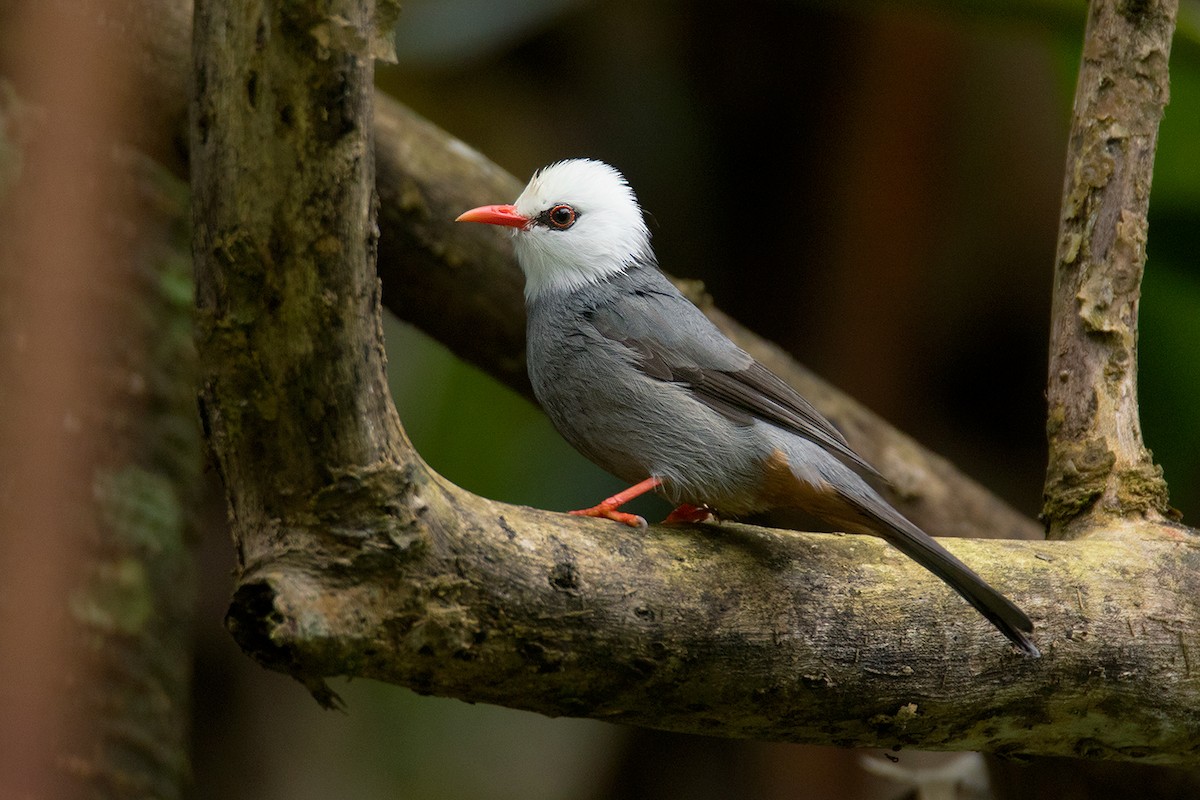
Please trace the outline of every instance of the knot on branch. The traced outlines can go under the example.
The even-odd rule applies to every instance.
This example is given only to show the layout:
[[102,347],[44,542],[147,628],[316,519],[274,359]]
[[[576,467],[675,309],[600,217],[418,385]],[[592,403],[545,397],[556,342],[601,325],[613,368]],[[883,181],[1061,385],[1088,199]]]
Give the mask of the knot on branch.
[[313,497],[310,508],[316,522],[314,534],[324,531],[335,537],[374,551],[386,551],[391,559],[399,555],[408,555],[424,541],[422,517],[427,506],[416,490],[415,465],[374,464],[364,467],[354,466],[341,469]]
[[1118,12],[1132,25],[1136,26],[1142,24],[1145,20],[1152,4],[1151,0],[1122,0],[1118,5]]
[[326,709],[344,708],[344,704],[336,692],[329,688],[321,676],[306,673],[296,657],[294,650],[276,636],[276,630],[287,624],[286,618],[276,607],[276,594],[270,583],[264,580],[242,584],[235,593],[225,619],[226,627],[240,647],[263,666],[293,676],[307,688],[319,705]]
[[235,592],[225,618],[225,626],[241,649],[265,667],[287,673],[293,672],[296,665],[290,648],[276,641],[275,630],[286,623],[284,617],[275,607],[275,591],[267,580],[241,584]]
[[1048,466],[1042,519],[1050,523],[1075,518],[1087,510],[1104,492],[1116,461],[1115,455],[1100,439],[1090,438],[1075,442],[1062,442],[1052,452],[1053,457]]
[[[1042,519],[1053,527],[1067,521],[1077,519],[1093,510],[1103,511],[1111,516],[1138,517],[1148,514],[1160,514],[1169,518],[1178,518],[1178,513],[1169,507],[1169,498],[1161,467],[1149,460],[1118,466],[1116,455],[1098,438],[1089,438],[1078,442],[1060,442],[1048,467]],[[1107,495],[1111,485],[1113,492],[1103,509],[1095,509],[1095,504]]]

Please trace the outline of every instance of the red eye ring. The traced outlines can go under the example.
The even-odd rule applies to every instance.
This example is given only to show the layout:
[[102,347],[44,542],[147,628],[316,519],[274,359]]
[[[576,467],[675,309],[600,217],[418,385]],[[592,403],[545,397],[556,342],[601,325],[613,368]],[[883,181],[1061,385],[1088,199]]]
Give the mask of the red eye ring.
[[571,227],[576,220],[576,212],[572,206],[565,204],[560,204],[551,208],[547,213],[546,217],[550,225],[557,229],[564,230]]

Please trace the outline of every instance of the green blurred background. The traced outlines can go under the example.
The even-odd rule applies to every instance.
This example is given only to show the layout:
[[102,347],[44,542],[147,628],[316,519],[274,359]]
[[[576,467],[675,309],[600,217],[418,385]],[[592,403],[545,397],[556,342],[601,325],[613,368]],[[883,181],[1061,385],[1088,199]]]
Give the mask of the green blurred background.
[[[1032,515],[1038,513],[1044,466],[1044,386],[1049,299],[1067,128],[1083,29],[1084,3],[702,3],[559,0],[407,0],[398,30],[399,65],[379,67],[379,85],[523,179],[550,160],[585,155],[609,161],[625,172],[647,210],[662,266],[677,276],[702,279],[720,306]],[[902,796],[901,786],[863,772],[858,758],[879,753],[705,740],[466,704],[365,682],[338,685],[349,712],[323,713],[300,686],[257,667],[239,652],[221,628],[232,558],[228,541],[207,542],[196,704],[196,798],[375,798],[556,800],[560,798],[853,798]],[[1195,514],[1200,491],[1200,3],[1184,0],[1172,61],[1172,100],[1162,127],[1151,209],[1149,256],[1141,312],[1141,400],[1145,438],[1167,474],[1175,507]],[[492,498],[558,510],[589,505],[621,486],[566,447],[535,408],[407,326],[388,323],[395,397],[407,429],[425,459],[457,484]],[[634,508],[652,516],[668,509],[652,497]],[[922,757],[902,753],[900,767],[923,765]]]

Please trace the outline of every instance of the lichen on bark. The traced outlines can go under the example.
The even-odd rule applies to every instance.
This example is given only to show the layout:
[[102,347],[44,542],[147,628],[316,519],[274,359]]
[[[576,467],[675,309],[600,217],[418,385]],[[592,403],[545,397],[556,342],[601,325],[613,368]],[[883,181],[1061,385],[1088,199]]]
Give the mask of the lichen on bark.
[[1116,518],[1145,518],[1153,522],[1170,516],[1166,483],[1142,441],[1137,399],[1137,320],[1141,280],[1146,261],[1147,213],[1158,126],[1169,95],[1167,65],[1177,5],[1174,0],[1147,3],[1097,2],[1091,4],[1073,112],[1053,291],[1048,390],[1048,465],[1042,514],[1052,537],[1075,537]]

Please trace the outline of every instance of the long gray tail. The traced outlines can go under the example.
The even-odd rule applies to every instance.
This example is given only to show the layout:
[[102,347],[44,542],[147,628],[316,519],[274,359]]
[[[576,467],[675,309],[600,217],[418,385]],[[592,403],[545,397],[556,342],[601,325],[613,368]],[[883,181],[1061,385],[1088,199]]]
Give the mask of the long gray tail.
[[865,531],[881,537],[940,578],[964,598],[1019,648],[1032,657],[1040,657],[1040,651],[1028,635],[1033,629],[1033,624],[1025,613],[935,540],[877,496],[854,497],[839,493],[844,501],[870,522]]

